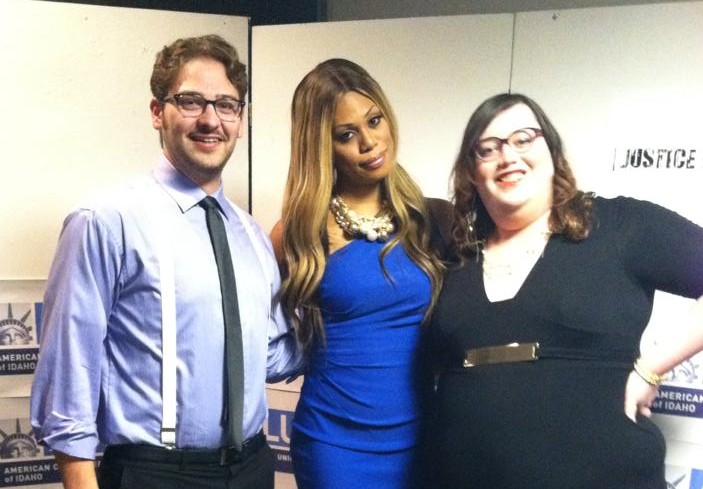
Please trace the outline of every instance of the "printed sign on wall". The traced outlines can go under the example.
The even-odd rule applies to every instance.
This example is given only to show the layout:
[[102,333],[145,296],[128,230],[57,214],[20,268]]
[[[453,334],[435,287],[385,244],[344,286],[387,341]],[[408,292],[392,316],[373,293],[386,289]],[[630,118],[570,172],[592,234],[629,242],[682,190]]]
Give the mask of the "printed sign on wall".
[[670,381],[662,385],[652,406],[652,412],[691,417],[703,419],[703,369],[701,357],[696,356],[675,367],[671,374]]
[[45,447],[39,446],[32,434],[32,430],[28,419],[0,419],[0,473],[0,487],[15,487],[41,484],[60,483],[60,477],[57,465],[52,454]]
[[41,321],[41,303],[0,303],[0,375],[7,375],[34,374],[38,352],[38,338]]
[[642,171],[646,170],[677,171],[696,170],[700,165],[700,159],[695,148],[663,148],[637,147],[616,151],[615,157],[613,163],[613,171]]
[[666,464],[666,473],[667,489],[703,489],[703,470],[670,465]]
[[294,412],[288,409],[281,410],[279,409],[269,409],[269,417],[268,415],[266,434],[268,443],[276,455],[276,472],[293,473],[292,463],[290,453],[290,440],[291,428]]
[[39,340],[41,333],[42,302],[45,280],[0,280],[0,398],[23,397],[28,397],[31,389],[31,383],[38,357],[39,347]]

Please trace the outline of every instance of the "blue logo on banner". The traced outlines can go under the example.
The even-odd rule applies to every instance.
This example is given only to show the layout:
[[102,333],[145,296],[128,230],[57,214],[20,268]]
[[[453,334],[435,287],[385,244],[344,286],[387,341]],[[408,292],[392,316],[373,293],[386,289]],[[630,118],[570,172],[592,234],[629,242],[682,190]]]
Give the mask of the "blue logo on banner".
[[41,334],[42,320],[43,302],[38,302],[34,304],[35,308],[35,319],[37,342],[38,342]]
[[276,471],[280,472],[293,473],[292,464],[290,453],[290,437],[294,412],[285,410],[281,410],[269,409],[269,413],[266,427],[267,441],[270,446],[273,450],[276,456]]
[[668,385],[662,385],[658,393],[657,397],[652,406],[652,411],[657,413],[675,415],[699,418],[703,418],[703,391],[699,389],[694,389]]
[[696,469],[692,469],[691,474],[691,480],[690,484],[689,489],[703,489],[703,470]]

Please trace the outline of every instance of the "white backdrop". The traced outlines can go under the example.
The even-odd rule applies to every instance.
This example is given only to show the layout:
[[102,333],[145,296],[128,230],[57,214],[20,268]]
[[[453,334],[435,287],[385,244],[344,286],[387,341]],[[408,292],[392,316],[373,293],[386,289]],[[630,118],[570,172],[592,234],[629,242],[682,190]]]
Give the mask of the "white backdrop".
[[[160,152],[158,133],[151,127],[149,78],[157,51],[179,37],[218,33],[235,45],[244,62],[248,64],[248,18],[21,0],[1,0],[0,5],[0,97],[2,101],[0,173],[3,186],[0,215],[0,322],[10,317],[9,305],[15,305],[12,316],[18,320],[40,303],[44,284],[64,217],[77,204],[98,193],[151,170]],[[0,446],[14,437],[29,437],[28,404],[30,374],[17,375],[17,369],[35,362],[38,330],[33,313],[26,322],[32,341],[26,347],[0,346]],[[61,487],[57,484],[43,484],[58,477],[51,457],[41,452],[37,456],[16,460],[0,459],[0,487]],[[246,209],[249,197],[248,170],[248,140],[245,134],[224,174],[227,195]]]
[[[703,208],[700,189],[703,182],[703,119],[703,64],[703,2],[690,3],[525,13],[517,16],[513,78],[513,90],[529,94],[541,103],[561,133],[581,185],[604,196],[627,195],[661,203],[703,226]],[[667,437],[670,481],[675,481],[690,467],[703,468],[703,415],[700,401],[698,417],[655,413],[655,419]],[[662,340],[683,321],[676,321],[688,307],[688,301],[665,294],[657,294],[654,312],[643,348],[651,341]],[[686,151],[687,164],[680,168],[662,168],[625,165],[628,149]],[[679,379],[671,385],[703,392],[703,354],[685,366],[695,374],[687,380]]]
[[[447,197],[447,182],[466,122],[473,109],[486,97],[508,89],[526,94],[540,102],[561,133],[581,187],[605,196],[628,195],[660,203],[703,225],[703,209],[699,197],[703,174],[703,144],[700,136],[703,108],[703,65],[703,2],[549,11],[527,13],[325,23],[310,25],[254,27],[252,40],[254,113],[252,146],[253,214],[268,229],[278,220],[289,158],[290,106],[293,90],[302,77],[319,62],[330,57],[346,57],[362,65],[382,84],[398,116],[400,128],[399,161],[406,166],[428,195]],[[676,488],[701,488],[703,463],[703,403],[683,405],[684,409],[697,407],[699,415],[655,414],[655,419],[668,438],[667,477]],[[688,301],[659,294],[644,347],[670,332]],[[677,154],[676,164],[686,160],[682,168],[626,165],[629,154]],[[694,374],[670,383],[674,388],[685,387],[703,394],[703,357],[685,365]],[[276,399],[293,411],[296,395],[287,386],[276,387]],[[284,487],[295,487],[290,477]]]
[[[3,149],[0,166],[4,186],[0,209],[0,279],[46,278],[63,218],[71,209],[91,195],[150,170],[160,152],[158,134],[151,126],[149,80],[156,53],[165,45],[180,37],[213,33],[222,35],[237,47],[245,64],[248,56],[248,19],[240,17],[68,4],[30,0],[1,0],[0,5],[0,89],[3,116],[0,120],[0,139]],[[225,173],[226,189],[229,197],[246,208],[248,204],[248,141],[244,134]]]
[[253,77],[252,162],[252,212],[257,219],[269,230],[279,217],[289,160],[290,136],[290,105],[294,89],[305,74],[320,62],[332,57],[345,57],[363,66],[381,85],[395,110],[399,125],[399,160],[421,185],[428,196],[447,197],[449,170],[458,148],[468,114],[480,101],[496,92],[508,90],[513,15],[499,15],[446,17],[254,27],[252,38]]
[[[703,108],[701,50],[703,43],[703,2],[507,14],[255,27],[252,31],[253,121],[252,146],[253,214],[268,229],[279,217],[289,155],[291,97],[296,84],[316,63],[333,56],[347,57],[363,65],[382,84],[397,113],[400,126],[399,158],[429,195],[446,197],[449,174],[468,115],[486,97],[509,88],[527,93],[542,104],[562,134],[582,187],[606,195],[626,194],[659,202],[703,224],[698,188],[703,181],[703,150],[700,133]],[[45,278],[63,216],[85,197],[150,169],[159,150],[157,134],[150,126],[148,79],[155,52],[174,38],[216,31],[234,43],[246,60],[247,19],[229,17],[20,0],[0,1],[0,86],[5,110],[0,129],[4,150],[0,162],[5,190],[0,212],[0,280]],[[688,468],[703,468],[703,430],[700,418],[659,413],[656,418],[668,438],[670,478],[678,488],[689,487]],[[296,393],[278,385],[270,391],[273,417],[269,422],[269,441],[284,450]],[[691,168],[623,167],[629,151],[687,151]],[[245,207],[248,197],[246,136],[239,144],[225,176],[228,196]],[[681,302],[658,296],[652,329],[666,331],[677,324],[672,312]],[[0,418],[26,417],[25,397],[0,398]],[[699,358],[686,367],[693,373],[689,386],[700,388],[703,371]],[[290,476],[278,477],[278,488],[293,487]]]

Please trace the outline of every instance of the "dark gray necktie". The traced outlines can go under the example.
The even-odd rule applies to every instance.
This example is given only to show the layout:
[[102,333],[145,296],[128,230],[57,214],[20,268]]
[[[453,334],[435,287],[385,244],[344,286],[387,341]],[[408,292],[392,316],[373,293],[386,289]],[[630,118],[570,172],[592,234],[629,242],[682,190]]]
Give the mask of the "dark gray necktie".
[[230,443],[238,449],[242,447],[243,402],[244,382],[243,354],[241,325],[237,297],[236,284],[233,266],[223,219],[219,211],[219,204],[215,198],[207,196],[199,204],[206,210],[206,221],[217,265],[221,290],[225,332],[225,352],[227,396],[227,421]]

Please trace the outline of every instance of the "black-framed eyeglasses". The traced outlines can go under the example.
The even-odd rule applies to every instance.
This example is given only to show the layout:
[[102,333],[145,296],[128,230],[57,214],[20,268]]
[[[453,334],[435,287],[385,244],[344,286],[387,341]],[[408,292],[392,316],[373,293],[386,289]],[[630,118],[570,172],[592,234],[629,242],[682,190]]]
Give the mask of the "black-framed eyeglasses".
[[504,139],[495,137],[486,138],[478,141],[474,146],[472,151],[474,156],[479,160],[485,162],[494,161],[500,158],[502,154],[502,148],[507,143],[512,149],[518,153],[523,153],[527,151],[531,148],[534,141],[539,137],[543,136],[542,130],[535,128],[522,128],[514,132]]
[[246,103],[232,97],[224,97],[213,100],[209,100],[197,93],[177,93],[164,98],[162,102],[173,102],[183,117],[195,118],[200,116],[205,112],[207,105],[211,104],[220,120],[227,122],[235,122],[240,116]]

